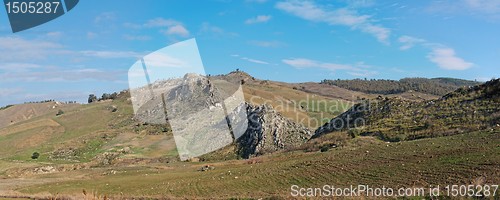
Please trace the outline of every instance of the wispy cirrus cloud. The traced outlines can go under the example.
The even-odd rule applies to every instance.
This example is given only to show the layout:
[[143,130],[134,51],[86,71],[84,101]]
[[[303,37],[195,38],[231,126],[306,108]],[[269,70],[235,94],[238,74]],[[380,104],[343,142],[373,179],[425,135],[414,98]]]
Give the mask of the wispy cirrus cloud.
[[275,7],[286,12],[309,21],[326,23],[330,25],[339,25],[351,27],[352,29],[361,31],[372,35],[379,41],[388,45],[391,31],[387,28],[380,25],[374,25],[370,15],[361,15],[351,8],[344,8],[332,9],[323,7],[311,1],[305,1],[291,0],[289,1],[278,2]]
[[462,3],[470,9],[482,12],[489,13],[499,13],[500,11],[500,1],[496,0],[462,0]]
[[434,63],[439,67],[443,69],[450,70],[465,70],[471,68],[475,64],[465,60],[457,55],[454,49],[438,43],[433,43],[421,38],[413,37],[405,35],[406,36],[400,36],[398,40],[402,45],[399,50],[407,50],[412,48],[417,45],[421,46],[430,50],[427,56],[428,60]]
[[239,59],[254,63],[259,64],[265,65],[269,65],[271,63],[264,61],[260,60],[246,57],[235,54],[231,55],[231,57],[241,58]]
[[434,1],[427,7],[427,11],[438,13],[451,14],[466,15],[478,16],[483,18],[497,20],[500,18],[500,1],[496,0],[443,0],[441,1]]
[[0,98],[9,98],[13,95],[18,94],[24,91],[23,90],[22,88],[0,88]]
[[249,24],[264,23],[269,21],[272,17],[271,15],[258,15],[258,16],[248,19],[245,22],[245,24]]
[[145,54],[132,51],[103,51],[91,50],[87,50],[85,51],[81,51],[79,52],[81,55],[94,57],[105,58],[139,58],[143,56]]
[[[135,52],[131,51],[113,51],[87,50],[81,51],[69,49],[60,43],[43,41],[36,39],[27,39],[20,37],[0,37],[0,50],[3,54],[0,54],[0,80],[5,82],[20,81],[24,82],[31,81],[72,81],[89,79],[106,81],[111,80],[117,80],[120,74],[124,74],[117,70],[105,70],[93,68],[87,64],[87,67],[78,63],[79,67],[74,66],[72,60],[77,58],[80,59],[84,57],[94,57],[90,60],[96,61],[97,59],[136,58],[140,57],[146,53]],[[63,65],[66,67],[58,67],[54,65],[54,60],[58,60],[57,65]]]
[[71,69],[67,69],[55,66],[42,66],[36,70],[24,71],[20,73],[14,71],[10,72],[0,73],[0,79],[4,82],[72,82],[85,80],[108,81],[114,81],[121,80],[126,73],[126,71],[120,70],[103,70],[92,68]]
[[168,27],[177,25],[181,25],[182,23],[176,20],[172,19],[158,18],[154,18],[156,19],[151,19],[146,22],[141,26],[150,28],[154,27]]
[[426,42],[426,40],[418,38],[405,35],[398,38],[398,41],[403,44],[400,48],[400,50],[407,50],[412,48],[416,45]]
[[353,76],[366,77],[372,76],[378,74],[378,72],[372,70],[368,70],[371,66],[366,65],[362,62],[355,63],[354,65],[350,64],[343,64],[324,62],[303,58],[292,58],[288,59],[283,59],[282,62],[288,65],[298,69],[318,68],[334,72],[337,71],[346,71],[346,73]]
[[128,23],[124,23],[123,26],[129,28],[133,29],[152,28],[159,28],[161,32],[168,36],[175,36],[188,37],[190,34],[189,30],[186,27],[182,22],[172,19],[167,19],[163,18],[159,17],[161,18],[156,18],[148,20],[144,23],[142,24]]
[[0,63],[0,70],[10,72],[24,72],[35,69],[41,68],[41,65],[32,63],[27,63],[13,62],[7,63]]
[[19,37],[14,37],[8,36],[6,37],[0,37],[0,52],[2,52],[0,55],[0,60],[4,62],[13,62],[39,60],[47,59],[48,56],[65,54],[69,53],[61,44],[53,42],[49,42],[41,40],[32,39],[30,40]]

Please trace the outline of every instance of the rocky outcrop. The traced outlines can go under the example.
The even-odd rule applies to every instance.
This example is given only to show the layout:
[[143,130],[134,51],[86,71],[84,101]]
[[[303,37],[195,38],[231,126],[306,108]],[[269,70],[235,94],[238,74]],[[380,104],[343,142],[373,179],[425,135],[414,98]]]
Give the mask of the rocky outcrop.
[[[245,103],[241,84],[253,80],[248,74],[241,72],[234,72],[229,75],[207,77],[195,74],[187,74],[181,79],[167,80],[153,83],[151,87],[152,93],[162,95],[143,104],[141,109],[136,114],[136,118],[153,123],[165,123],[166,113],[168,113],[168,122],[172,128],[181,159],[210,152],[235,142],[238,147],[237,153],[244,158],[296,147],[307,141],[312,135],[309,129],[284,117],[269,105],[254,106]],[[142,88],[135,94],[142,94],[133,96],[137,101],[141,102],[144,96],[149,94],[146,88]],[[231,133],[227,132],[229,127]]]
[[247,158],[286,149],[292,149],[299,146],[311,138],[311,131],[302,125],[294,122],[291,120],[284,117],[269,105],[265,104],[264,105],[258,106],[247,105],[248,121],[248,127],[246,132],[237,141],[238,149],[238,153],[242,158]]

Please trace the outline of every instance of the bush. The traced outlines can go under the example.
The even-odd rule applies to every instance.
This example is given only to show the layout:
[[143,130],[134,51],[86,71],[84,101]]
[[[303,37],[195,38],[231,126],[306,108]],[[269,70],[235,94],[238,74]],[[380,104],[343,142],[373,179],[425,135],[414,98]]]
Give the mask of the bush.
[[56,116],[59,116],[64,114],[64,111],[62,110],[58,110],[58,113],[57,111]]
[[99,101],[98,100],[97,98],[94,94],[90,94],[88,98],[88,102],[89,104],[95,102]]
[[321,152],[325,152],[329,150],[329,146],[327,145],[325,145],[321,147],[320,150]]
[[34,152],[31,157],[33,159],[38,159],[40,155],[38,152]]

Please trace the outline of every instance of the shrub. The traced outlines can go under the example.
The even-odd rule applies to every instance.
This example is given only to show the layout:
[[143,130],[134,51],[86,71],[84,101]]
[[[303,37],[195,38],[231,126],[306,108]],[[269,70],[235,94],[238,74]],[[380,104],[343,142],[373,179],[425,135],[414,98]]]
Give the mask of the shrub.
[[31,157],[33,159],[38,159],[40,155],[38,152],[34,152]]
[[64,114],[64,111],[60,109],[59,111],[58,109],[58,113],[57,111],[56,116],[59,116]]
[[325,152],[329,150],[329,146],[327,145],[325,145],[321,147],[320,150],[321,152]]
[[98,99],[97,98],[94,94],[90,94],[88,100],[89,105],[90,103],[97,102]]

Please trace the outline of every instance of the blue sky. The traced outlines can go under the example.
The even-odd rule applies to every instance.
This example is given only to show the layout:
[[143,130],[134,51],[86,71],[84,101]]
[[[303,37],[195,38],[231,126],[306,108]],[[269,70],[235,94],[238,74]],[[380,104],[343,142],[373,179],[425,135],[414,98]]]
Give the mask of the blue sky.
[[500,41],[500,0],[488,0],[393,1],[389,0],[283,1],[250,0],[242,1],[221,0],[215,1],[204,1],[122,0],[118,1],[100,0],[82,0],[73,10],[59,18],[35,28],[12,34],[5,10],[0,10],[0,105],[47,99],[85,101],[90,93],[99,94],[127,89],[127,70],[140,57],[171,44],[192,38],[196,38],[207,74],[223,74],[238,68],[258,78],[292,82],[319,81],[323,79],[381,78],[386,79],[399,79],[405,77],[452,77],[484,81],[499,76]]

